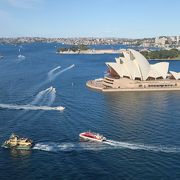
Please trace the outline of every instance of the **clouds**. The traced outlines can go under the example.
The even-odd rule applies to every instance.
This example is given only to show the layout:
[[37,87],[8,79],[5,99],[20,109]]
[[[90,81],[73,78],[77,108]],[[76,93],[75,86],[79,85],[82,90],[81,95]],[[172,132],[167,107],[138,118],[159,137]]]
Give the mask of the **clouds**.
[[21,8],[29,9],[30,8],[34,8],[42,4],[44,0],[7,0],[7,3],[12,6],[14,7]]

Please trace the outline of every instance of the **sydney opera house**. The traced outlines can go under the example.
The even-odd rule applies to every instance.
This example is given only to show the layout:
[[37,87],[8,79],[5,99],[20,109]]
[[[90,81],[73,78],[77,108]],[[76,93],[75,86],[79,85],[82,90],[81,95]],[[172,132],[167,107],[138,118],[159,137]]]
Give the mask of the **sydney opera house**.
[[161,62],[154,64],[149,64],[148,60],[139,52],[132,49],[127,50],[122,50],[122,56],[118,58],[115,58],[116,62],[107,62],[106,64],[108,67],[108,75],[101,79],[97,79],[88,81],[86,85],[90,88],[103,91],[148,91],[171,90],[180,90],[180,72],[169,71],[169,62]]

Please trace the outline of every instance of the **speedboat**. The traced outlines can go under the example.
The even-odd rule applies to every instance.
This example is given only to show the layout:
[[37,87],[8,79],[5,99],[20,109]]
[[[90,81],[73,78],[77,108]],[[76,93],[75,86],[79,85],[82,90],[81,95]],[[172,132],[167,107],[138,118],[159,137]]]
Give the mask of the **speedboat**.
[[50,88],[47,89],[50,91],[54,90],[53,89],[52,85]]
[[56,89],[54,87],[52,90],[53,93],[56,93]]
[[33,145],[33,141],[30,139],[21,137],[21,138],[17,135],[16,135],[13,133],[8,140],[7,140],[3,143],[2,147],[6,148],[17,149],[23,150],[27,150],[31,149],[32,145]]
[[89,132],[84,132],[79,134],[79,137],[83,139],[84,140],[96,141],[101,142],[106,141],[106,138],[104,136],[97,133],[92,132],[88,131]]
[[60,106],[56,107],[52,107],[56,110],[63,111],[65,108],[66,107]]
[[56,89],[51,86],[52,87],[48,88],[48,91],[51,92],[56,93]]

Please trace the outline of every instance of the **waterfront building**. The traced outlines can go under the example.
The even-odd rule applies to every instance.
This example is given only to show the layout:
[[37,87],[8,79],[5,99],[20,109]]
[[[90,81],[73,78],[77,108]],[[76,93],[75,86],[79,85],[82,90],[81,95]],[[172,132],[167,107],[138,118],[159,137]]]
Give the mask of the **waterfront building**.
[[161,46],[165,46],[168,42],[169,39],[166,37],[157,37],[155,40],[155,44]]
[[176,38],[176,42],[178,46],[179,45],[179,41],[180,39],[178,35]]
[[107,91],[140,91],[171,90],[180,90],[180,73],[172,71],[169,71],[169,62],[162,62],[154,64],[149,64],[148,60],[139,52],[132,49],[122,50],[121,52],[123,56],[118,57],[120,58],[115,58],[116,62],[107,62],[106,64],[108,68],[108,75],[103,78],[104,79],[98,80],[92,80],[87,82],[87,86],[98,90]]

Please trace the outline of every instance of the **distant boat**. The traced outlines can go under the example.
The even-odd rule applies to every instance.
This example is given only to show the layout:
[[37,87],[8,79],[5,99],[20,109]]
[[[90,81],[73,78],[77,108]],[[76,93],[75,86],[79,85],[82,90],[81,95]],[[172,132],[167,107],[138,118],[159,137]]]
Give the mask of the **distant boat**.
[[22,59],[21,60],[25,59],[25,56],[19,53],[21,53],[21,47],[22,47],[21,45],[18,51],[19,51],[18,59]]
[[3,59],[5,57],[1,55],[0,54],[0,59]]
[[56,93],[56,89],[51,86],[49,89],[49,93],[50,92]]
[[19,56],[18,54],[18,59],[25,59],[25,56],[20,54]]

